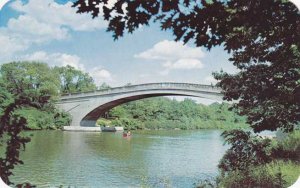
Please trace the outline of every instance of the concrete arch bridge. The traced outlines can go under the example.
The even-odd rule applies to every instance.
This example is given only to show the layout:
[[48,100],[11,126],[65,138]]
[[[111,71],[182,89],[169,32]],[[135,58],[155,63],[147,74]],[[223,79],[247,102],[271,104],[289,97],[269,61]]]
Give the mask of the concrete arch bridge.
[[64,94],[56,104],[59,108],[64,110],[68,112],[72,115],[72,119],[71,126],[64,128],[67,130],[82,130],[86,127],[95,127],[96,121],[100,117],[106,112],[112,108],[125,103],[132,101],[151,97],[164,96],[187,96],[203,98],[217,100],[222,100],[221,89],[217,87],[209,85],[194,84],[186,83],[148,83],[146,84],[132,85],[121,87],[112,88],[103,90],[99,90],[88,92]]

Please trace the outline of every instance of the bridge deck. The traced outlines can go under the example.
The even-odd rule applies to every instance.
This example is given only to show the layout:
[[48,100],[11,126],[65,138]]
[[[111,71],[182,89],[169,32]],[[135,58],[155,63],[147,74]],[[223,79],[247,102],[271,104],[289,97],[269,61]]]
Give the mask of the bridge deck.
[[150,90],[150,89],[154,90],[158,90],[165,89],[165,90],[170,89],[191,90],[196,91],[201,91],[217,93],[221,93],[221,88],[216,86],[200,84],[182,83],[163,82],[165,83],[150,83],[135,85],[133,85],[118,87],[106,89],[97,90],[85,92],[81,92],[64,94],[62,95],[61,100],[74,98],[86,96],[101,95],[105,95],[109,94],[127,92],[131,91]]

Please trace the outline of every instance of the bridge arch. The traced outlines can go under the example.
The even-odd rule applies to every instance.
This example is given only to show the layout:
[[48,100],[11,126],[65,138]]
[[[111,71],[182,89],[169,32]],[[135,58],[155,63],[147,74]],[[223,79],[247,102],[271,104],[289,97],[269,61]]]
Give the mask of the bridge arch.
[[194,84],[180,83],[153,83],[149,84],[133,85],[123,87],[113,88],[106,90],[102,90],[90,92],[80,93],[75,93],[62,96],[61,101],[57,104],[63,109],[71,113],[72,117],[72,122],[71,126],[78,126],[87,127],[94,126],[98,118],[106,112],[112,108],[117,106],[128,102],[146,98],[161,96],[185,96],[205,98],[209,99],[218,100],[222,100],[222,95],[219,88],[213,86],[205,85]]

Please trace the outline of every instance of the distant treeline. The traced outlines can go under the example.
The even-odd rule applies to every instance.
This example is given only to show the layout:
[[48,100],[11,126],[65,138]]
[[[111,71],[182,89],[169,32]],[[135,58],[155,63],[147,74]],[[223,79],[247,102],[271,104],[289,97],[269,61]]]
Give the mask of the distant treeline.
[[138,129],[173,129],[177,128],[186,130],[187,129],[223,129],[244,128],[248,127],[244,118],[229,110],[230,105],[225,103],[220,104],[218,103],[214,103],[208,106],[202,104],[198,104],[194,101],[190,99],[186,99],[182,101],[173,100],[165,97],[155,97],[131,102],[121,105],[110,110],[106,118],[100,118],[97,122],[98,125],[103,126],[123,126],[127,129],[135,130]]

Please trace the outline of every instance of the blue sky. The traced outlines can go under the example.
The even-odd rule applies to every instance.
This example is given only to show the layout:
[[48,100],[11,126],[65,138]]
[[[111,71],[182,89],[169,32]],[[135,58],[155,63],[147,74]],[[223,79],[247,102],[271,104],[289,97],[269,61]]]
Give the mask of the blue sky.
[[132,34],[128,34],[116,41],[113,40],[112,33],[105,32],[107,23],[100,17],[93,20],[90,15],[84,14],[80,15],[75,13],[76,9],[71,8],[72,3],[65,0],[15,0],[7,2],[0,12],[0,64],[12,61],[33,60],[45,62],[52,66],[58,65],[59,66],[71,65],[82,70],[90,73],[94,78],[98,85],[105,82],[112,86],[120,86],[130,83],[134,84],[156,82],[181,82],[207,84],[216,83],[210,74],[214,71],[218,71],[222,69],[232,73],[237,71],[228,60],[229,55],[220,47],[214,48],[210,51],[201,48],[197,48],[192,44],[183,45],[182,42],[173,42],[174,38],[170,32],[161,31],[158,25],[152,24],[148,27],[142,27]]

